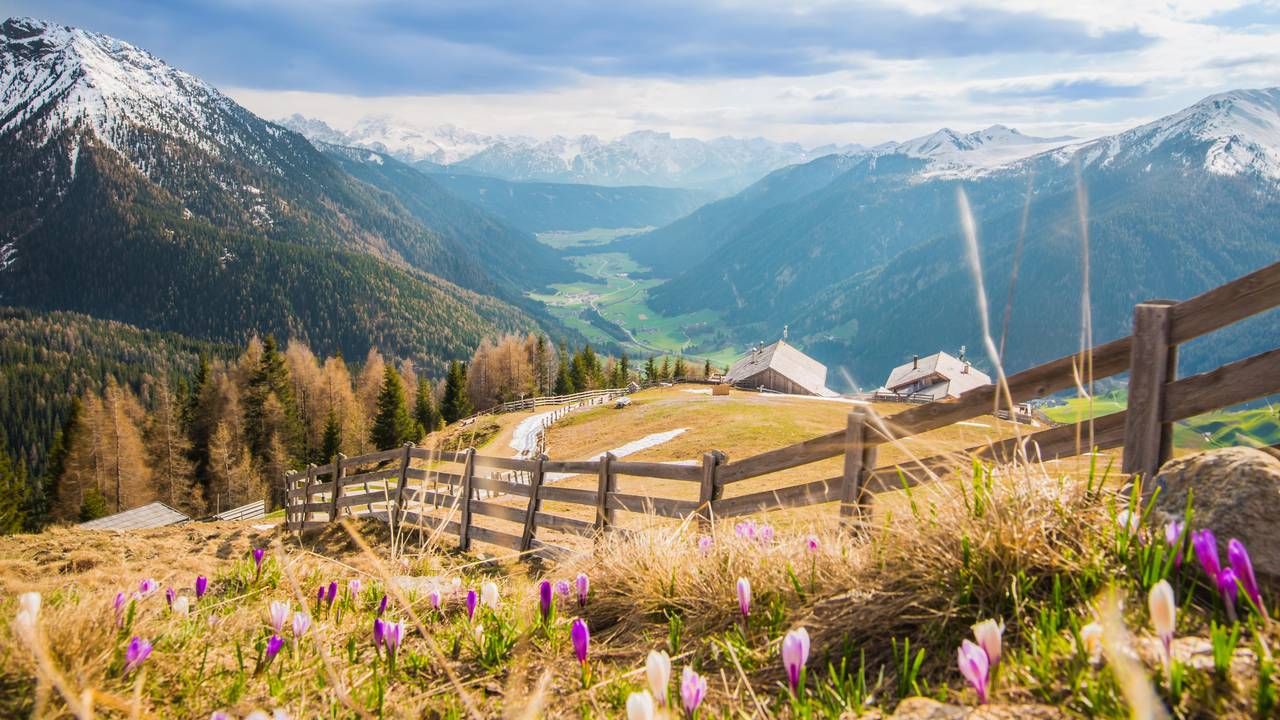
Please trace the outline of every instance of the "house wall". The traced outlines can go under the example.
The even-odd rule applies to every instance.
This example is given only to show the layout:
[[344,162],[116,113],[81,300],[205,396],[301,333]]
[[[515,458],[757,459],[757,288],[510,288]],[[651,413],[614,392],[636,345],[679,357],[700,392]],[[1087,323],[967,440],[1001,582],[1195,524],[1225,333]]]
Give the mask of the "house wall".
[[747,389],[756,389],[761,386],[773,391],[791,394],[806,395],[814,395],[809,390],[791,380],[771,367],[737,382],[738,386]]

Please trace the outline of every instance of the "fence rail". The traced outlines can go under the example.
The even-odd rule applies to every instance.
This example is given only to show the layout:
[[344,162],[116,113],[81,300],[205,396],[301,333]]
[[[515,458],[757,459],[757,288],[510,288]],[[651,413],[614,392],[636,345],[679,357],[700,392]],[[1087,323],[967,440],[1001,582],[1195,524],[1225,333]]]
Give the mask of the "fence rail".
[[[464,550],[473,540],[552,559],[569,551],[538,537],[541,530],[589,536],[616,529],[617,512],[642,512],[664,517],[709,519],[838,502],[842,518],[864,517],[875,494],[937,480],[964,455],[999,464],[1021,457],[1046,459],[1072,456],[1084,451],[1123,447],[1123,471],[1151,478],[1171,453],[1172,422],[1280,392],[1280,347],[1184,379],[1176,376],[1178,345],[1280,305],[1280,263],[1276,263],[1181,303],[1151,302],[1135,306],[1132,335],[1010,375],[1002,387],[982,386],[951,400],[915,405],[886,419],[860,407],[850,412],[844,429],[730,463],[719,451],[706,452],[697,464],[623,461],[606,454],[595,460],[550,460],[543,454],[527,459],[481,456],[473,450],[438,452],[412,446],[353,457],[338,456],[332,463],[287,475],[287,523],[296,530],[320,527],[343,515],[369,516],[439,535],[455,536]],[[1091,420],[1083,446],[1076,426],[1051,427],[1023,436],[903,463],[877,465],[877,447],[1074,387],[1083,380],[1130,374],[1128,409]],[[841,475],[724,498],[727,485],[843,456]],[[690,497],[668,498],[618,491],[619,475],[690,483]],[[596,477],[595,489],[556,486],[545,481],[549,473]],[[594,520],[588,521],[544,510],[546,501],[594,508]],[[619,391],[607,390],[553,399],[559,404]],[[525,499],[523,508],[494,500],[493,494]],[[503,472],[528,475],[528,484],[505,481]],[[506,530],[475,522],[476,516],[506,524]]]

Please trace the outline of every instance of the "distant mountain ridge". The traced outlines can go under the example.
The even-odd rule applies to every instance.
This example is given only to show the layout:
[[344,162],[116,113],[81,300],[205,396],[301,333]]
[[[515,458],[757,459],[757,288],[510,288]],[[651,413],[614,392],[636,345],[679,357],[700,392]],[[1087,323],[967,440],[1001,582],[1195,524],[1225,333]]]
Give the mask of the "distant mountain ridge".
[[374,149],[410,163],[424,161],[458,172],[470,172],[509,180],[554,182],[611,186],[647,186],[697,188],[733,193],[773,170],[836,152],[855,152],[864,149],[857,145],[827,145],[809,150],[796,143],[781,143],[759,138],[744,139],[725,137],[705,141],[691,138],[677,138],[662,132],[636,131],[608,141],[589,134],[573,137],[556,136],[541,140],[527,137],[483,135],[447,125],[430,128],[411,127],[381,115],[362,119],[348,132],[336,130],[321,121],[295,114],[278,122],[314,140]]

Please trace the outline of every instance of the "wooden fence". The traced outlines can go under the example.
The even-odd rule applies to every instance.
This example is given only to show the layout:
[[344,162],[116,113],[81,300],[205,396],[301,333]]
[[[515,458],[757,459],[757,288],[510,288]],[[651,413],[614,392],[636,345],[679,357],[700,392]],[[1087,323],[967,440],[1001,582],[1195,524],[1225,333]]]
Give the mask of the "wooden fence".
[[[932,481],[957,466],[957,452],[878,467],[877,447],[1071,388],[1079,383],[1129,373],[1129,409],[1095,419],[1085,427],[1059,426],[961,451],[965,455],[1000,464],[1022,456],[1045,459],[1073,456],[1085,450],[1123,447],[1123,471],[1149,478],[1170,455],[1173,422],[1280,392],[1280,347],[1196,375],[1176,378],[1176,346],[1280,305],[1280,262],[1183,302],[1149,302],[1134,308],[1134,334],[1093,348],[1089,353],[1062,357],[1008,377],[1003,385],[975,388],[956,399],[913,406],[886,419],[858,406],[849,415],[844,429],[730,463],[720,451],[708,451],[694,464],[626,461],[607,454],[595,460],[516,459],[478,455],[474,449],[439,454],[412,446],[349,458],[288,476],[288,527],[300,530],[320,526],[344,514],[373,516],[407,529],[457,537],[461,549],[476,541],[551,558],[567,550],[538,536],[545,530],[592,536],[614,527],[618,512],[641,512],[669,518],[698,517],[699,522],[838,501],[841,516],[852,519],[865,515],[874,494]],[[733,484],[842,456],[840,475],[726,498],[723,491]],[[619,492],[619,475],[687,483],[684,499]],[[594,512],[591,521],[543,511],[544,501],[582,505]],[[545,481],[551,473],[594,476],[596,489],[561,487]],[[522,507],[478,498],[480,490],[521,501]],[[501,472],[528,476],[528,484],[502,479]],[[506,529],[475,521],[479,516],[498,521]]]

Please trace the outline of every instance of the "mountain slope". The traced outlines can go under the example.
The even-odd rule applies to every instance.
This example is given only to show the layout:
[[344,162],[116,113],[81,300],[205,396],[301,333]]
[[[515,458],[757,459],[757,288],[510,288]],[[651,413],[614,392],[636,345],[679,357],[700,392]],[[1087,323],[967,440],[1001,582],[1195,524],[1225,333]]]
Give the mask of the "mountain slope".
[[481,336],[503,329],[531,329],[537,324],[525,313],[442,280],[487,290],[495,281],[475,257],[453,251],[440,235],[427,229],[390,195],[349,176],[299,135],[263,121],[202,82],[117,39],[28,19],[9,19],[0,26],[0,258],[0,295],[6,303],[45,309],[67,309],[207,338],[239,341],[252,330],[307,337],[315,347],[359,354],[373,343],[439,368],[444,359],[467,354]]
[[709,192],[689,189],[636,186],[613,187],[564,183],[510,181],[485,176],[439,171],[431,177],[452,192],[519,228],[532,232],[657,226],[666,224],[695,210],[713,197]]

